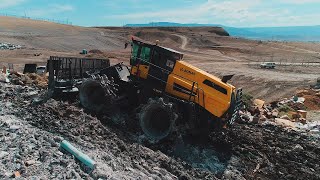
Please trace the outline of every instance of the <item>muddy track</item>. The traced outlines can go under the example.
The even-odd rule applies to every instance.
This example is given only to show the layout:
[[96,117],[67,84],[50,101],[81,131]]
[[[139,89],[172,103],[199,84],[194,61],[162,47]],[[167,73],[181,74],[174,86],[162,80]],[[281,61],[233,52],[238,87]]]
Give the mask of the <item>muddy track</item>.
[[[143,178],[150,177],[157,179],[173,179],[177,178],[192,179],[266,179],[320,179],[320,148],[319,139],[296,132],[269,125],[236,124],[231,128],[218,133],[213,133],[207,138],[200,142],[198,137],[192,144],[188,140],[184,141],[183,149],[179,155],[174,153],[178,147],[176,141],[168,140],[155,145],[142,143],[139,134],[122,127],[108,123],[105,125],[95,117],[85,113],[82,109],[78,107],[78,102],[73,103],[51,100],[43,104],[37,105],[30,104],[30,97],[11,94],[6,99],[13,103],[15,108],[12,113],[36,127],[61,136],[68,140],[81,146],[84,151],[97,162],[99,168],[90,175],[94,179],[101,177],[105,178],[112,177],[116,179],[130,178],[130,179],[139,177]],[[217,163],[212,164],[211,169],[207,167],[210,163],[205,163],[206,159]],[[201,161],[196,161],[203,158],[208,158]],[[217,157],[217,159],[210,159],[210,157]]]
[[[215,174],[206,171],[193,168],[188,164],[180,160],[169,157],[161,152],[159,151],[154,151],[144,146],[139,144],[131,137],[137,137],[137,135],[126,132],[115,127],[104,126],[98,119],[84,113],[76,106],[64,103],[60,103],[53,100],[44,105],[34,107],[30,106],[26,106],[21,102],[14,102],[20,104],[21,108],[17,109],[15,113],[19,117],[26,119],[32,125],[44,130],[63,136],[66,139],[75,143],[81,141],[87,143],[80,143],[86,148],[88,142],[94,147],[87,149],[88,154],[93,154],[94,159],[102,164],[109,166],[112,164],[117,167],[113,171],[119,171],[116,179],[128,178],[133,179],[138,177],[143,178],[149,177],[165,179],[174,179],[177,177],[184,177],[188,179],[216,179]],[[108,177],[106,174],[94,172],[91,176],[95,179],[100,177],[104,178]],[[126,175],[126,168],[131,169],[133,178]],[[110,159],[111,156],[113,160],[104,160],[106,159]],[[118,162],[119,158],[122,161]]]

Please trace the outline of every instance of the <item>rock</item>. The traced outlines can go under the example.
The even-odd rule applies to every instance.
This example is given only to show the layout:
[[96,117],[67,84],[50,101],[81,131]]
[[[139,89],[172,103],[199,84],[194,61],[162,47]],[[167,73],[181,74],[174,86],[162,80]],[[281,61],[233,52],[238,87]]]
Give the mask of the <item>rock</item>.
[[58,147],[59,145],[60,144],[54,141],[55,140],[50,139],[49,141],[52,147]]
[[275,123],[282,126],[287,127],[295,128],[296,126],[297,125],[293,122],[292,122],[289,120],[277,118],[275,118]]
[[11,172],[6,172],[5,171],[4,176],[8,178],[13,176],[13,173]]
[[59,143],[63,141],[65,139],[59,136],[56,136],[53,138],[55,142]]
[[277,109],[273,109],[275,110],[272,110],[272,116],[275,118],[277,118],[279,114],[279,111]]
[[246,122],[250,121],[250,116],[246,114],[245,114],[241,116],[241,119],[245,121]]
[[258,99],[256,99],[252,102],[260,109],[262,109],[265,103],[265,101]]
[[9,153],[5,151],[1,151],[0,154],[0,159],[1,159],[9,155]]
[[192,179],[188,174],[182,173],[179,177],[178,179],[181,180],[191,180]]
[[222,179],[229,180],[245,180],[245,179],[239,171],[235,169],[229,169],[225,171],[223,175]]
[[289,116],[288,115],[284,115],[279,118],[282,119],[291,120]]
[[15,171],[13,175],[14,178],[17,178],[21,176],[20,172],[19,171]]
[[259,120],[262,121],[266,121],[267,120],[266,116],[262,115],[261,115]]
[[20,130],[20,126],[15,125],[11,125],[9,128],[10,131],[13,132],[17,131],[19,128]]
[[310,133],[315,134],[319,134],[320,132],[320,130],[316,129],[312,129],[314,130],[310,130]]
[[292,115],[292,119],[295,120],[299,120],[300,117],[301,119],[301,115],[297,113],[293,113]]
[[298,144],[292,149],[295,150],[300,150],[298,151],[302,150],[301,151],[305,149],[299,144]]
[[255,124],[259,123],[259,119],[260,119],[258,116],[254,116],[252,122],[253,123]]
[[272,112],[267,112],[266,117],[269,119],[273,117]]
[[303,124],[307,124],[307,120],[304,118],[300,118],[299,121]]
[[24,163],[28,166],[35,164],[37,162],[34,160],[29,160]]

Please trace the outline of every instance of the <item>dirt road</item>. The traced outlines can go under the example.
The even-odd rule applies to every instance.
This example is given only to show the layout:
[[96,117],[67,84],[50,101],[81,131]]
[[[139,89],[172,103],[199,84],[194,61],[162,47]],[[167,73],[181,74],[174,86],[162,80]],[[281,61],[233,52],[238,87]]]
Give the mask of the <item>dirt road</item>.
[[185,50],[188,43],[188,38],[185,36],[177,34],[172,34],[174,35],[180,38],[181,38],[182,42],[181,46],[179,47],[184,50]]

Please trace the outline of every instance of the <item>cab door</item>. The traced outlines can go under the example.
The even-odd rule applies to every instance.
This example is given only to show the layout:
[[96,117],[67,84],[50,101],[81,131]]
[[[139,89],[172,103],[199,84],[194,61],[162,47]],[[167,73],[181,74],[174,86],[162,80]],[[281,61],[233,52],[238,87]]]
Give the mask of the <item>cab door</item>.
[[150,66],[151,48],[146,46],[143,46],[143,44],[132,43],[132,50],[130,64],[132,66],[131,70],[131,74],[139,78],[146,79],[148,78],[149,70]]

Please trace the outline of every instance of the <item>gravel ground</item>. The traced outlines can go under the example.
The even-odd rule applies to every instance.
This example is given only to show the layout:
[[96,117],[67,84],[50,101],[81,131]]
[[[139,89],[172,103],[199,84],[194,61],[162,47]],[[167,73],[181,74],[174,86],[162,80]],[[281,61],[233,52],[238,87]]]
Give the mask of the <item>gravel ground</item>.
[[[203,139],[184,137],[155,144],[148,144],[141,141],[141,134],[126,128],[121,128],[114,125],[105,125],[95,117],[86,113],[79,107],[78,102],[71,103],[50,99],[45,103],[39,104],[39,96],[44,93],[35,87],[24,87],[0,83],[0,170],[0,179],[10,179],[17,170],[24,179],[169,179],[320,179],[320,149],[319,138],[311,136],[306,132],[298,132],[271,125],[237,124],[232,128],[219,133],[212,133],[209,138]],[[69,154],[59,150],[59,144],[63,139],[67,140],[72,144],[97,162],[97,168],[91,172]]]

